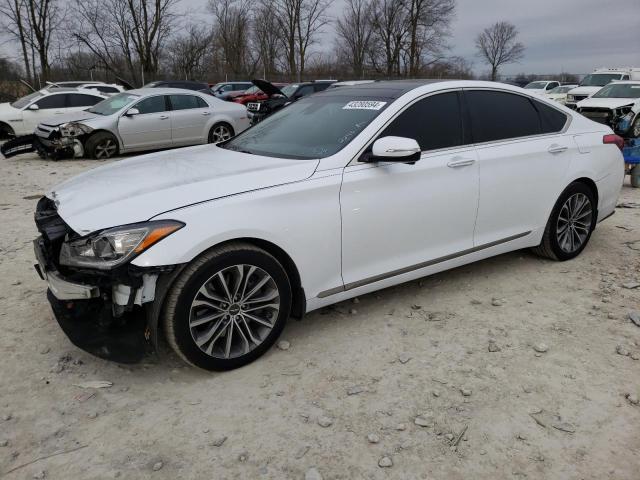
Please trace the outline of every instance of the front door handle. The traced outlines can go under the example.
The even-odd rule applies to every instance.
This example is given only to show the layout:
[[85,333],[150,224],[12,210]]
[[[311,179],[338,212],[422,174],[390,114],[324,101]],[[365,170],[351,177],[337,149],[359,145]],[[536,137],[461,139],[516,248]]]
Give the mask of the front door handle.
[[168,119],[169,118],[168,115],[161,115],[159,118],[159,119],[164,120]]
[[554,154],[561,153],[569,149],[567,148],[569,147],[556,144],[552,144],[548,149],[548,152]]
[[452,160],[447,163],[447,166],[451,168],[457,168],[462,167],[469,166],[475,163],[476,160],[472,158],[456,157],[455,156]]

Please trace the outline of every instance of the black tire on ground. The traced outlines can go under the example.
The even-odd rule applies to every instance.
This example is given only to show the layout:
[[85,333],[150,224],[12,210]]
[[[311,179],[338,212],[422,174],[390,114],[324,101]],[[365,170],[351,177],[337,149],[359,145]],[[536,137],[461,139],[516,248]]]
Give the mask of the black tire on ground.
[[1,122],[0,123],[0,141],[5,140],[7,140],[15,137],[15,132],[11,126],[5,123]]
[[[558,261],[564,261],[572,259],[578,256],[584,249],[588,243],[597,221],[597,203],[592,189],[584,183],[580,182],[574,182],[567,187],[560,195],[552,211],[544,232],[540,245],[532,249],[537,255]],[[558,237],[558,220],[564,205],[569,199],[577,194],[581,194],[587,197],[592,212],[585,238],[579,247],[570,252],[564,250],[561,246]]]
[[232,126],[226,122],[219,122],[212,126],[209,132],[208,137],[208,143],[216,143],[232,138],[235,134]]
[[119,150],[117,139],[111,134],[107,132],[99,132],[91,135],[86,141],[84,146],[85,148],[85,156],[91,158],[104,160],[116,156]]
[[[192,365],[211,371],[222,371],[237,368],[247,364],[261,356],[270,348],[280,335],[290,314],[292,300],[291,285],[285,269],[274,257],[265,251],[250,244],[242,242],[235,242],[213,249],[194,259],[177,278],[167,296],[164,304],[162,321],[168,343],[181,358]],[[280,304],[272,324],[271,330],[263,330],[262,342],[249,351],[244,351],[228,358],[221,358],[225,354],[208,354],[203,349],[209,346],[206,342],[200,348],[196,343],[193,332],[192,311],[194,300],[203,298],[201,292],[205,285],[212,281],[217,282],[219,272],[223,272],[231,267],[236,268],[239,264],[247,271],[252,266],[268,274],[276,287]],[[221,343],[214,343],[224,348],[228,333],[226,327],[230,321],[229,315],[225,315],[215,331],[215,338],[222,338]],[[247,333],[248,326],[244,330],[239,319],[237,330],[233,331],[234,341],[251,338]],[[207,333],[212,334],[215,321],[200,327],[196,335],[200,338],[207,337]],[[218,302],[216,309],[210,311],[215,314],[222,311]],[[234,307],[230,304],[221,304],[230,310]],[[244,286],[250,288],[254,285],[247,281]],[[252,324],[262,329],[259,324]],[[249,346],[248,342],[240,343]],[[254,278],[247,275],[247,279]],[[217,352],[219,347],[214,346]]]

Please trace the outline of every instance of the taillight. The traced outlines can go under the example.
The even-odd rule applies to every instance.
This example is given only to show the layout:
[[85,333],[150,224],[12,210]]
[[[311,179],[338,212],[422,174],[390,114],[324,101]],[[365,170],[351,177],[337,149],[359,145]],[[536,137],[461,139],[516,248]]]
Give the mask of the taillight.
[[624,139],[621,137],[617,135],[613,134],[607,134],[609,135],[604,135],[603,140],[603,144],[615,144],[622,152],[624,145]]

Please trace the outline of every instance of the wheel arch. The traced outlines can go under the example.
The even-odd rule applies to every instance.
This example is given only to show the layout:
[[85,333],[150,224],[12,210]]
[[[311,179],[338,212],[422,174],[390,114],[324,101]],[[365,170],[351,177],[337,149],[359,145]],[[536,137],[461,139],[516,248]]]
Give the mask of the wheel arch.
[[[599,201],[599,194],[598,190],[597,185],[591,178],[585,177],[581,177],[574,180],[569,183],[581,183],[586,185],[592,192],[595,199],[596,211],[598,207]],[[597,210],[596,212],[597,215]]]
[[124,146],[119,134],[107,129],[103,128],[99,128],[93,130],[85,136],[83,141],[83,145],[93,136],[100,133],[106,133],[114,137],[118,145],[118,149],[121,153],[124,147]]
[[0,132],[6,132],[7,135],[10,136],[12,135],[15,136],[15,131],[13,127],[8,123],[3,121],[0,121]]

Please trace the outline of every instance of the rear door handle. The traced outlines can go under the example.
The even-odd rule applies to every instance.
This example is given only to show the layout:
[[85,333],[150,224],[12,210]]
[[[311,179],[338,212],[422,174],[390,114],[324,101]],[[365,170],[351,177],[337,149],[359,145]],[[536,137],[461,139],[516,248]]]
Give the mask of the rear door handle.
[[169,118],[168,115],[161,115],[159,118],[159,119],[164,120]]
[[457,168],[462,167],[469,166],[475,163],[476,160],[472,158],[456,157],[455,156],[452,160],[447,163],[447,166],[451,168]]
[[548,149],[548,152],[554,154],[561,153],[569,149],[567,148],[569,147],[556,144],[552,144]]

